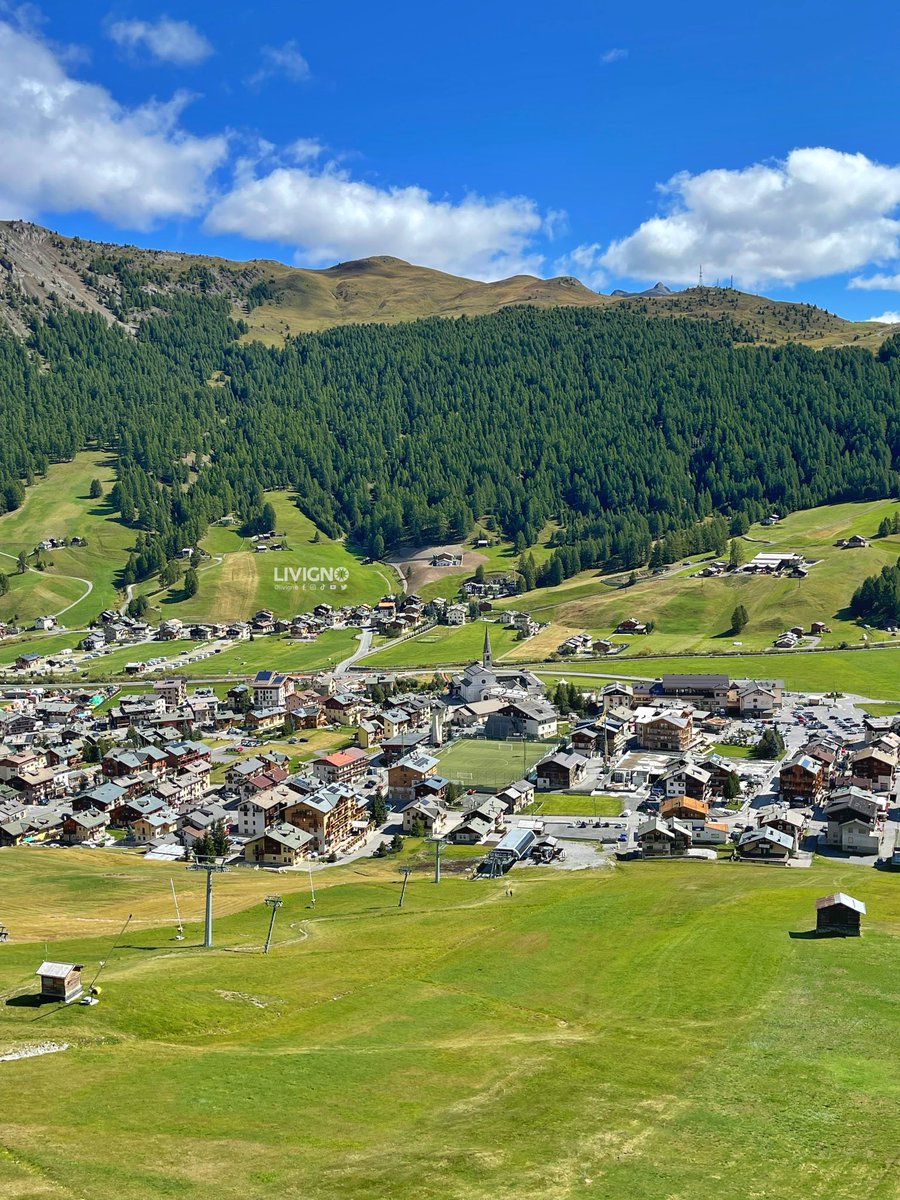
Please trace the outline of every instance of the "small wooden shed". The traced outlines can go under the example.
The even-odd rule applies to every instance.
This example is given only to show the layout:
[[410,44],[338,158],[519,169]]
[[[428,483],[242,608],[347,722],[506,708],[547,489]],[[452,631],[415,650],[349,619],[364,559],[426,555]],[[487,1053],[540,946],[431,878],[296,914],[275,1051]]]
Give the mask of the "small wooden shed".
[[41,997],[61,1001],[68,1003],[81,997],[84,991],[81,978],[83,966],[79,964],[72,964],[50,961],[44,961],[36,972],[41,981]]
[[816,899],[817,933],[835,933],[851,936],[859,936],[862,916],[867,914],[865,903],[841,892]]

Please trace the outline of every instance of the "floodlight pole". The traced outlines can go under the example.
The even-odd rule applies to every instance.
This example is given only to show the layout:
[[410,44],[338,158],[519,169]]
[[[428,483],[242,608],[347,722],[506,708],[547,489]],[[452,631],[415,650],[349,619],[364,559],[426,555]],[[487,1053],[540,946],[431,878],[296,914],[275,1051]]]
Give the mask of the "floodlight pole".
[[263,953],[268,954],[271,943],[277,911],[283,904],[282,896],[276,895],[265,897],[265,904],[271,908],[271,916],[266,940]]

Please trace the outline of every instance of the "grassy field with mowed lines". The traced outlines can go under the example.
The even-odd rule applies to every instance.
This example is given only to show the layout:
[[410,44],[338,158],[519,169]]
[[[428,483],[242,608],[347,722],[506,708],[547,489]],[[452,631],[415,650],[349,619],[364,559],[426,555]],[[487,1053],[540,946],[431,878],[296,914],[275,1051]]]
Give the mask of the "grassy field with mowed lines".
[[[400,910],[398,864],[366,860],[318,875],[314,910],[305,872],[278,877],[283,900],[271,955],[262,956],[272,878],[238,870],[217,878],[216,949],[199,947],[202,880],[184,869],[142,863],[124,852],[0,851],[0,892],[13,939],[0,953],[0,1054],[48,1040],[70,1044],[64,1053],[0,1063],[0,1193],[13,1197],[72,1194],[142,1200],[149,1195],[221,1200],[301,1193],[321,1200],[522,1197],[745,1200],[749,1189],[772,1200],[894,1196],[895,1120],[900,1090],[890,1053],[896,1032],[896,979],[900,965],[900,894],[891,876],[835,863],[790,872],[719,863],[636,864],[573,873],[527,868],[502,881],[431,883],[427,855],[417,867]],[[89,975],[107,957],[100,1005],[31,1007],[45,939],[50,957],[84,963]],[[815,897],[838,890],[858,895],[870,908],[862,939],[821,941],[792,937],[813,925]],[[169,879],[175,874],[188,935],[175,943]],[[121,947],[109,950],[126,913],[136,914]]]

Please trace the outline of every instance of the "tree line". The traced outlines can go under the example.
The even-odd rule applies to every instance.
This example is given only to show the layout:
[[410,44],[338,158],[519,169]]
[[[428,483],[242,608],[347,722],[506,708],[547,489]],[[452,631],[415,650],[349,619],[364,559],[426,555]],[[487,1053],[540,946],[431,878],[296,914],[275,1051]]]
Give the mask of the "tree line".
[[698,552],[725,553],[727,540],[767,513],[896,494],[900,480],[900,353],[889,342],[877,357],[857,347],[812,351],[794,344],[775,349],[734,346],[737,330],[727,321],[651,321],[625,310],[518,309],[478,318],[429,319],[398,326],[355,326],[293,337],[282,348],[242,342],[225,298],[177,294],[157,296],[133,335],[83,311],[58,311],[35,323],[27,343],[0,336],[3,437],[0,441],[0,512],[15,508],[33,477],[88,446],[106,447],[118,457],[118,477],[108,500],[137,534],[122,583],[157,574],[183,547],[196,545],[210,523],[232,513],[249,530],[268,524],[264,492],[291,487],[301,508],[328,536],[342,536],[374,558],[402,542],[424,544],[463,539],[484,514],[526,554],[550,519],[558,523],[551,559],[533,574],[536,584],[552,584],[585,567],[657,567]]

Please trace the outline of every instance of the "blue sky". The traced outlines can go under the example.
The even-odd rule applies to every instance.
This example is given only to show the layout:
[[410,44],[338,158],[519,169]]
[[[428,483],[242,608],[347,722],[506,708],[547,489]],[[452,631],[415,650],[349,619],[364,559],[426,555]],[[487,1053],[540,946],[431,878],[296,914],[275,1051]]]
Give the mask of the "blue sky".
[[312,267],[370,254],[388,254],[483,279],[516,273],[573,274],[602,291],[663,281],[673,286],[734,277],[735,285],[865,318],[900,312],[900,125],[897,121],[899,8],[860,0],[850,20],[834,0],[762,0],[743,10],[698,0],[683,4],[475,2],[308,5],[271,0],[254,12],[231,3],[88,3],[0,4],[0,134],[0,218],[30,218],[71,234],[245,258],[265,256]]

